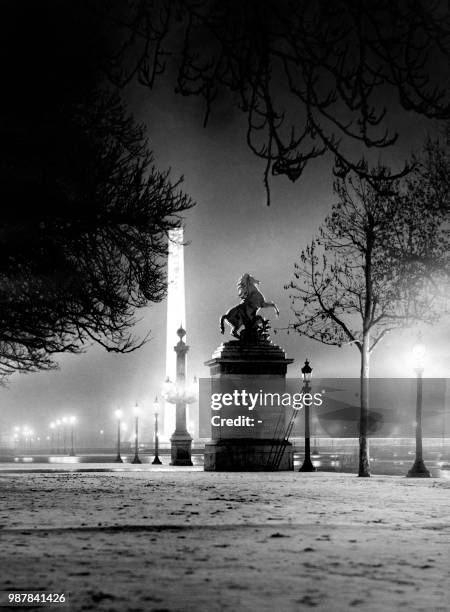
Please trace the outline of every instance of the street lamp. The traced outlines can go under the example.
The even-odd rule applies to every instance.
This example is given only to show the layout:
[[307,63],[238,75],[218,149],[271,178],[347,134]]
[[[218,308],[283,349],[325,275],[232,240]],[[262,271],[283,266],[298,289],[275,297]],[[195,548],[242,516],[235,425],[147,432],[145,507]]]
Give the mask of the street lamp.
[[158,423],[158,418],[160,409],[160,405],[159,405],[157,396],[156,395],[154,405],[153,403],[155,421],[154,419],[154,449],[155,455],[152,464],[157,465],[161,465],[162,463],[158,455],[159,451],[159,446]]
[[317,471],[311,460],[310,447],[310,404],[305,402],[304,399],[305,394],[309,393],[311,389],[310,383],[312,374],[312,369],[307,359],[304,365],[301,369],[303,382],[302,388],[305,419],[305,438],[304,442],[305,450],[303,465],[298,470],[302,472],[310,472]]
[[53,421],[51,424],[50,422],[51,438],[51,452],[53,453],[55,452],[54,433],[55,428],[55,424]]
[[69,422],[71,426],[71,447],[70,456],[75,456],[74,445],[74,425],[76,421],[76,417],[72,416],[69,418]]
[[28,439],[28,449],[31,454],[32,446],[32,441],[33,431],[25,427],[23,431],[24,436],[25,440],[25,449],[27,448],[27,444],[26,443]]
[[64,417],[60,420],[62,421],[63,435],[63,453],[66,454],[67,454],[66,435],[66,431],[67,417]]
[[430,477],[430,473],[426,467],[423,460],[422,445],[422,377],[424,370],[424,365],[426,353],[425,347],[421,341],[420,334],[417,343],[413,348],[414,370],[416,373],[416,420],[415,424],[416,432],[416,452],[415,461],[412,467],[407,473],[407,477]]
[[24,427],[22,431],[24,442],[23,447],[26,453],[28,446],[28,450],[31,451],[31,438],[32,432],[28,427]]
[[192,438],[186,428],[186,405],[196,401],[196,377],[191,386],[187,389],[186,382],[186,355],[189,349],[183,340],[186,332],[181,326],[177,331],[179,341],[174,348],[176,355],[176,382],[172,383],[168,377],[164,385],[163,396],[166,401],[175,404],[176,408],[176,424],[175,431],[171,437],[171,465],[192,466],[191,453]]
[[141,464],[141,461],[139,457],[138,450],[139,449],[138,442],[138,434],[139,420],[140,408],[136,402],[136,405],[134,406],[133,410],[135,417],[135,453],[134,457],[132,461],[133,464]]
[[59,418],[57,421],[56,419],[57,437],[57,449],[56,451],[58,455],[60,452],[60,446],[61,430],[60,432],[61,421]]
[[14,429],[14,437],[13,435],[15,453],[17,454],[18,450],[19,442],[20,428],[19,426],[15,426]]
[[121,418],[123,413],[121,409],[116,409],[114,413],[117,420],[117,455],[115,461],[119,463],[123,463],[123,461],[121,457],[120,449],[120,445],[121,423]]

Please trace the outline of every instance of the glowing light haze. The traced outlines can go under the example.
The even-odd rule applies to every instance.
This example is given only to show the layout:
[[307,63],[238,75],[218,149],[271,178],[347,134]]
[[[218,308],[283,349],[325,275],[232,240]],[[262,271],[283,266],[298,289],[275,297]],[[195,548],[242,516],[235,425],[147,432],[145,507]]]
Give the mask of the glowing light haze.
[[[165,302],[149,306],[136,315],[141,318],[135,333],[144,335],[151,329],[151,339],[143,348],[128,355],[109,354],[99,347],[88,347],[85,355],[61,355],[59,371],[13,376],[8,386],[0,389],[0,427],[9,434],[15,426],[28,426],[41,435],[50,432],[49,425],[61,414],[77,414],[79,439],[95,431],[93,442],[112,445],[115,434],[114,410],[122,408],[130,432],[135,402],[142,406],[142,439],[149,440],[153,430],[153,403],[156,394],[161,400],[161,388],[169,367],[167,357],[175,358],[176,331],[183,322],[189,339],[188,376],[208,377],[208,369],[203,365],[224,338],[219,331],[219,317],[239,301],[235,284],[243,272],[251,273],[261,280],[261,290],[267,298],[278,303],[281,313],[279,321],[269,314],[274,327],[285,328],[291,320],[289,300],[283,286],[292,276],[294,262],[316,232],[333,203],[331,157],[326,157],[309,166],[298,184],[274,177],[272,184],[272,206],[267,209],[262,181],[262,164],[248,151],[245,141],[245,122],[239,115],[222,111],[220,104],[207,129],[202,128],[203,112],[198,100],[176,97],[163,82],[151,94],[138,86],[128,94],[136,119],[148,125],[150,146],[153,151],[156,165],[162,169],[170,167],[174,179],[184,174],[184,188],[198,204],[186,214],[184,235],[185,297],[174,297],[173,306]],[[300,368],[307,357],[313,368],[313,377],[357,377],[359,373],[358,353],[354,346],[328,347],[290,333],[280,332],[272,337],[296,361],[288,370],[288,377],[300,377]],[[417,329],[395,333],[378,347],[372,358],[372,376],[377,377],[415,377],[410,364],[411,349],[417,337]],[[427,133],[433,134],[431,123],[411,113],[393,113],[400,136],[396,149],[383,151],[382,161],[400,166],[413,150],[419,152]],[[446,377],[450,370],[449,321],[442,321],[433,327],[422,328],[423,340],[429,354],[424,377]],[[172,242],[172,253],[177,249]]]

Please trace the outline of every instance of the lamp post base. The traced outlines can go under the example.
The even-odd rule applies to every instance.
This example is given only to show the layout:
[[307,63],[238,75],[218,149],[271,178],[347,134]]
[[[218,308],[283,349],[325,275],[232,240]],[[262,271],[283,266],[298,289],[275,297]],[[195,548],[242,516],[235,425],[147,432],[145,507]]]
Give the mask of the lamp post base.
[[153,465],[161,465],[162,463],[158,456],[155,456],[154,460],[152,462]]
[[119,463],[123,463],[123,461],[120,455],[117,455],[115,459],[115,462]]
[[140,464],[142,463],[139,457],[137,456],[139,455],[135,455],[132,461],[132,464]]
[[184,433],[175,433],[171,436],[171,461],[170,465],[179,466],[192,466],[193,464],[191,458],[191,450],[192,438],[188,432]]
[[416,460],[411,469],[407,472],[407,477],[414,478],[426,478],[430,477],[430,472],[426,467],[422,459],[416,459]]
[[303,463],[301,467],[300,467],[298,471],[301,472],[315,472],[316,468],[311,461],[312,460],[308,457],[309,458],[305,458]]

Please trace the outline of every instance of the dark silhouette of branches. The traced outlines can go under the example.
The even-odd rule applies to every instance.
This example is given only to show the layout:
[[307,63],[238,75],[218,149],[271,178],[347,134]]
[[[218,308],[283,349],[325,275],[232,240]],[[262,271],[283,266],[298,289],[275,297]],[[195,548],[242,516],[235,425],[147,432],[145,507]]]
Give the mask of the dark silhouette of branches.
[[[205,124],[219,96],[225,91],[231,92],[233,102],[247,117],[247,143],[254,154],[266,161],[264,179],[270,204],[269,175],[283,175],[296,182],[310,160],[331,152],[336,160],[336,174],[341,177],[351,170],[371,182],[372,176],[359,161],[362,148],[384,148],[394,144],[398,136],[389,123],[388,109],[398,104],[405,110],[438,120],[448,119],[450,111],[448,79],[450,40],[450,16],[446,2],[434,0],[373,1],[283,0],[137,0],[127,5],[126,11],[119,2],[109,11],[108,18],[122,30],[123,42],[108,68],[111,78],[122,87],[136,76],[145,86],[152,87],[157,77],[167,69],[169,75],[175,74],[177,92],[186,96],[201,96],[205,102]],[[408,172],[406,166],[396,174],[391,173],[389,181]]]
[[[336,181],[334,187],[337,199],[318,236],[301,254],[301,261],[295,264],[294,278],[286,288],[290,294],[294,319],[291,327],[299,333],[327,345],[341,346],[352,343],[359,351],[361,359],[361,396],[359,476],[370,476],[367,437],[368,399],[368,383],[370,368],[370,355],[386,335],[395,329],[409,326],[415,322],[434,322],[448,310],[448,257],[449,247],[448,222],[448,173],[442,176],[437,168],[442,168],[449,156],[438,144],[428,143],[426,161],[416,165],[415,173],[405,181],[378,178],[390,174],[386,168],[374,170],[371,182],[354,173]],[[365,163],[365,173],[370,171]]]
[[[78,109],[79,114],[75,119],[81,135],[76,151],[56,149],[63,155],[57,174],[50,180],[41,173],[46,169],[33,166],[36,175],[32,179],[23,177],[21,167],[4,174],[0,186],[4,206],[1,227],[0,300],[2,305],[0,341],[0,371],[6,374],[16,369],[25,370],[52,366],[51,354],[62,351],[78,352],[87,341],[96,341],[108,350],[126,352],[142,344],[130,335],[134,323],[133,312],[149,302],[158,302],[164,297],[166,288],[164,268],[169,230],[180,225],[182,213],[193,204],[179,189],[179,183],[171,183],[167,172],[158,172],[154,167],[141,130],[130,119],[117,99],[99,93],[92,106]],[[76,139],[70,138],[68,143],[72,148]],[[24,207],[31,204],[32,208],[27,213]],[[70,166],[70,174],[62,173]],[[69,131],[60,132],[67,138]]]
[[[135,310],[163,298],[166,290],[165,264],[169,231],[181,225],[183,213],[194,204],[180,189],[181,180],[172,182],[168,171],[161,172],[155,168],[144,130],[127,111],[118,93],[102,81],[100,67],[106,52],[101,48],[98,24],[73,22],[74,29],[61,30],[61,16],[54,2],[27,6],[31,12],[22,23],[20,10],[14,5],[12,14],[22,25],[22,38],[16,40],[18,28],[11,28],[11,37],[2,39],[13,50],[15,45],[24,47],[27,52],[27,78],[13,65],[5,67],[5,81],[9,86],[0,103],[0,197],[3,205],[0,226],[0,377],[19,371],[55,368],[55,354],[62,352],[78,353],[88,344],[96,342],[109,351],[129,352],[146,340],[133,337]],[[70,12],[70,6],[59,5],[59,11]],[[30,91],[35,97],[30,105]]]

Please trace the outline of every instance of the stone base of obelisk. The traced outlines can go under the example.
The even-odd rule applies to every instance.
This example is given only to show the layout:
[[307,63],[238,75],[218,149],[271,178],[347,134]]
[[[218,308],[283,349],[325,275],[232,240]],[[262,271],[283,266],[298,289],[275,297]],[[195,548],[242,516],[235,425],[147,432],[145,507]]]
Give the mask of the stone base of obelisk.
[[293,449],[291,443],[284,445],[277,441],[273,442],[266,439],[244,439],[213,440],[205,444],[204,461],[204,471],[256,471],[293,470]]
[[[251,437],[237,429],[212,428],[212,439],[205,444],[204,471],[256,471],[293,470],[293,452],[292,445],[282,441],[284,437],[286,408],[277,407],[272,410],[266,409],[264,419],[269,425],[263,429],[255,429]],[[266,385],[268,381],[282,389],[285,384],[287,367],[294,359],[287,359],[283,350],[268,340],[250,343],[233,340],[221,345],[206,363],[209,367],[212,385],[216,391],[222,386],[237,384],[245,388],[249,385],[256,389]],[[236,416],[236,406],[222,406],[219,416],[232,418]]]

